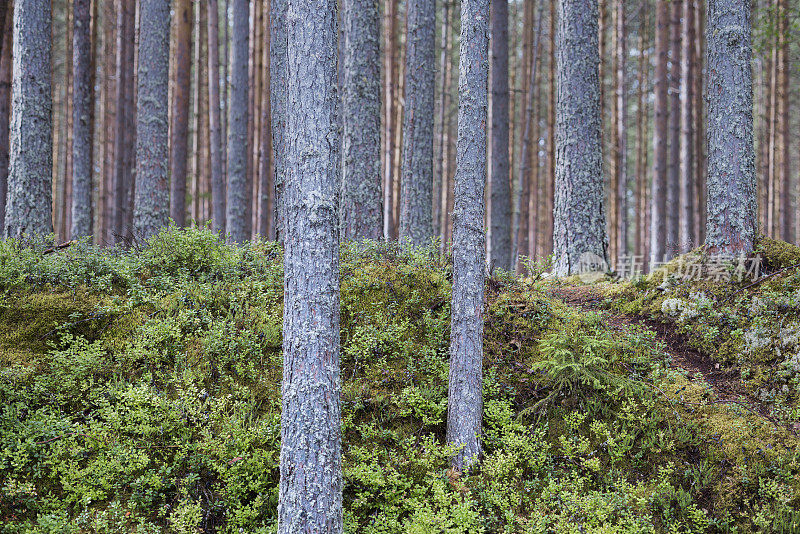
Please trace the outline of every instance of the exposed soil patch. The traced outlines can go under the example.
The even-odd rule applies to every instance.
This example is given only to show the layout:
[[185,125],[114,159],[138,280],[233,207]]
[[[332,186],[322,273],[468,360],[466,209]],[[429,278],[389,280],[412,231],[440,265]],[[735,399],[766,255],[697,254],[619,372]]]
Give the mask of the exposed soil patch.
[[[690,380],[703,379],[713,390],[716,397],[715,403],[729,403],[736,404],[768,420],[777,426],[786,428],[770,415],[769,408],[747,393],[737,370],[722,368],[719,363],[690,345],[687,337],[675,331],[675,325],[640,315],[626,315],[606,311],[605,324],[613,330],[623,330],[630,325],[639,325],[654,331],[656,336],[666,347],[671,356],[672,366],[686,371]],[[600,309],[600,305],[605,298],[601,292],[596,289],[585,286],[566,286],[552,289],[551,293],[569,305],[586,310]],[[798,434],[795,428],[789,428],[793,433]]]

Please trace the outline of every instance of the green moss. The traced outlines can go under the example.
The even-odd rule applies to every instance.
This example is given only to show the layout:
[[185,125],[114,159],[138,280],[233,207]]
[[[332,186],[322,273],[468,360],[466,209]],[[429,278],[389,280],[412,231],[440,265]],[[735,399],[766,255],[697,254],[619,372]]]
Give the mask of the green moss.
[[775,271],[784,268],[800,264],[800,247],[783,241],[772,239],[762,235],[759,238],[756,244],[755,253],[760,255],[763,260],[765,268],[769,271]]

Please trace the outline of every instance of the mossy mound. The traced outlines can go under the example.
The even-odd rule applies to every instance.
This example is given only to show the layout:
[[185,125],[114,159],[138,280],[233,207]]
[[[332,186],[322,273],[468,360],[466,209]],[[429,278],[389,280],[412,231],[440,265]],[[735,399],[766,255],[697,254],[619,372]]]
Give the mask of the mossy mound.
[[[503,274],[488,280],[485,331],[483,457],[479,470],[465,477],[447,469],[453,450],[444,445],[447,398],[451,263],[436,251],[369,243],[343,245],[341,290],[343,470],[346,532],[383,533],[683,532],[774,531],[800,524],[797,442],[793,436],[734,406],[715,403],[712,394],[669,366],[668,355],[649,329],[610,327],[603,312],[581,313],[549,295],[550,286]],[[170,230],[155,237],[140,252],[102,251],[82,243],[48,256],[8,241],[0,245],[0,481],[0,532],[275,532],[280,434],[282,275],[280,248],[271,242],[228,247],[211,232]]]

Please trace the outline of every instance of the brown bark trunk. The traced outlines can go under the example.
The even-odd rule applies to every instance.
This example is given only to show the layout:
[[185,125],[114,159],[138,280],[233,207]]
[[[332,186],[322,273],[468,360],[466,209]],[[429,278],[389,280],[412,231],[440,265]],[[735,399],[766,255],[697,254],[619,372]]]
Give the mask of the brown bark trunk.
[[186,225],[186,189],[188,154],[188,133],[191,88],[192,38],[192,0],[175,0],[173,24],[175,35],[174,63],[172,101],[170,177],[171,182],[170,215],[177,226],[182,227]]

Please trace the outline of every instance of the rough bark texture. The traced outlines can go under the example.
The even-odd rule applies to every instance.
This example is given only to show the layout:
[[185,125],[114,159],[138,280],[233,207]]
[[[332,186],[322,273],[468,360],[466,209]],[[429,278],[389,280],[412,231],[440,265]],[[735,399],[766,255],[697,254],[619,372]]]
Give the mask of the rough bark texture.
[[17,0],[14,7],[13,32],[13,53],[12,119],[10,129],[10,164],[4,233],[6,237],[42,236],[53,232],[51,197],[52,182],[51,117],[52,113],[50,56],[51,52],[51,14],[50,3],[39,0]]
[[251,238],[251,224],[248,215],[247,205],[250,200],[247,195],[247,136],[249,89],[248,85],[249,13],[248,0],[233,0],[233,54],[231,66],[231,98],[228,143],[228,179],[226,208],[227,212],[227,228],[230,240],[240,243]]
[[669,156],[666,198],[667,211],[666,215],[667,227],[666,243],[668,255],[672,256],[679,248],[680,190],[680,111],[681,45],[681,17],[683,0],[670,0],[671,19],[670,24],[670,55],[669,96],[670,107],[669,114]]
[[448,2],[442,2],[442,17],[440,34],[438,83],[439,94],[435,136],[436,144],[434,152],[435,156],[433,207],[433,214],[434,234],[442,237],[444,233],[442,226],[442,201],[445,196],[444,192],[447,180],[444,174],[444,167],[446,120],[446,115],[449,103],[448,94],[448,66],[450,62],[450,35],[451,31],[450,18],[450,7]]
[[219,66],[219,9],[217,0],[208,0],[208,27],[207,31],[208,41],[208,63],[210,146],[211,168],[212,208],[212,228],[216,233],[225,234],[225,184],[223,180],[222,163],[222,142],[220,116],[220,89]]
[[554,271],[560,275],[574,274],[590,263],[604,269],[608,264],[605,219],[600,128],[600,84],[598,76],[598,11],[597,0],[561,0],[558,16],[556,135],[556,181],[554,223]]
[[626,22],[625,3],[621,0],[617,0],[614,13],[615,31],[615,106],[615,145],[614,150],[615,154],[616,198],[616,221],[611,222],[616,225],[617,245],[615,261],[628,254],[628,208],[627,199],[628,183],[627,160],[627,114],[626,69],[627,49],[626,40]]
[[286,125],[287,103],[286,87],[287,79],[286,65],[287,61],[287,39],[286,18],[287,0],[270,0],[270,99],[272,130],[272,143],[274,155],[274,198],[275,220],[274,225],[277,241],[283,240],[284,230],[284,209],[283,192],[285,183],[286,165],[286,147],[284,139]]
[[461,0],[461,20],[458,131],[453,223],[453,280],[447,433],[447,442],[462,447],[453,459],[453,468],[461,472],[477,460],[481,452],[480,437],[482,414],[483,307],[484,301],[485,244],[484,221],[484,188],[486,173],[486,127],[488,100],[487,88],[488,70],[489,0]]
[[285,222],[283,357],[280,476],[277,534],[341,533],[343,529],[341,455],[340,399],[339,263],[337,199],[340,165],[336,81],[337,41],[335,0],[289,0],[286,19],[288,36],[286,149]]
[[680,147],[680,201],[679,242],[681,252],[688,252],[695,243],[694,238],[694,213],[695,207],[694,178],[694,120],[692,110],[694,102],[694,82],[695,68],[694,45],[695,36],[694,19],[695,0],[684,0],[683,13],[683,30],[682,45],[683,49],[681,61],[680,110],[681,140]]
[[385,10],[384,35],[385,44],[384,51],[384,74],[385,78],[384,93],[384,131],[383,140],[384,144],[383,163],[383,234],[385,239],[390,239],[394,231],[393,210],[393,197],[395,138],[395,128],[396,94],[398,69],[396,63],[399,48],[397,34],[398,18],[397,14],[399,0],[386,0]]
[[401,185],[399,237],[408,239],[415,244],[426,244],[433,234],[432,213],[433,147],[435,74],[435,0],[409,0],[407,10],[407,29],[405,77],[405,110],[403,120],[402,179]]
[[381,164],[381,120],[380,35],[378,3],[374,0],[343,0],[344,42],[344,75],[341,207],[342,235],[344,239],[378,239],[383,235],[382,216]]
[[75,238],[92,235],[92,178],[93,156],[92,128],[93,122],[92,79],[91,18],[91,0],[74,0],[73,11],[73,148],[71,237]]
[[146,238],[157,232],[168,223],[169,211],[168,158],[168,93],[170,14],[169,0],[140,0],[140,22],[139,45],[136,162],[136,176],[134,214],[134,227],[138,238]]
[[511,196],[509,176],[509,93],[508,4],[507,0],[495,0],[491,6],[492,37],[491,41],[492,59],[492,114],[491,193],[491,262],[493,266],[508,270],[512,269],[511,210]]
[[730,253],[749,252],[753,249],[757,226],[757,207],[753,134],[751,54],[751,13],[750,2],[745,0],[709,0],[707,10],[707,63],[710,67],[708,71],[708,207],[706,243],[712,250]]
[[118,0],[117,19],[116,97],[117,109],[114,132],[114,221],[113,230],[115,241],[125,240],[130,233],[130,190],[133,183],[131,149],[136,139],[136,124],[134,110],[134,89],[135,7],[134,2]]
[[9,158],[9,140],[11,101],[12,71],[12,46],[13,24],[13,6],[8,2],[2,23],[3,32],[0,38],[0,80],[0,228],[4,228]]
[[651,192],[650,267],[655,267],[657,263],[663,261],[666,253],[666,212],[668,141],[667,137],[669,108],[668,93],[668,79],[667,75],[669,36],[669,3],[665,1],[658,1],[656,9],[655,59],[654,100],[655,119],[653,143],[654,163],[653,179]]
[[191,87],[192,13],[191,0],[175,0],[175,15],[174,85],[172,97],[172,108],[170,174],[171,185],[170,206],[170,216],[178,227],[183,227],[186,222],[186,185],[188,165],[189,115]]

